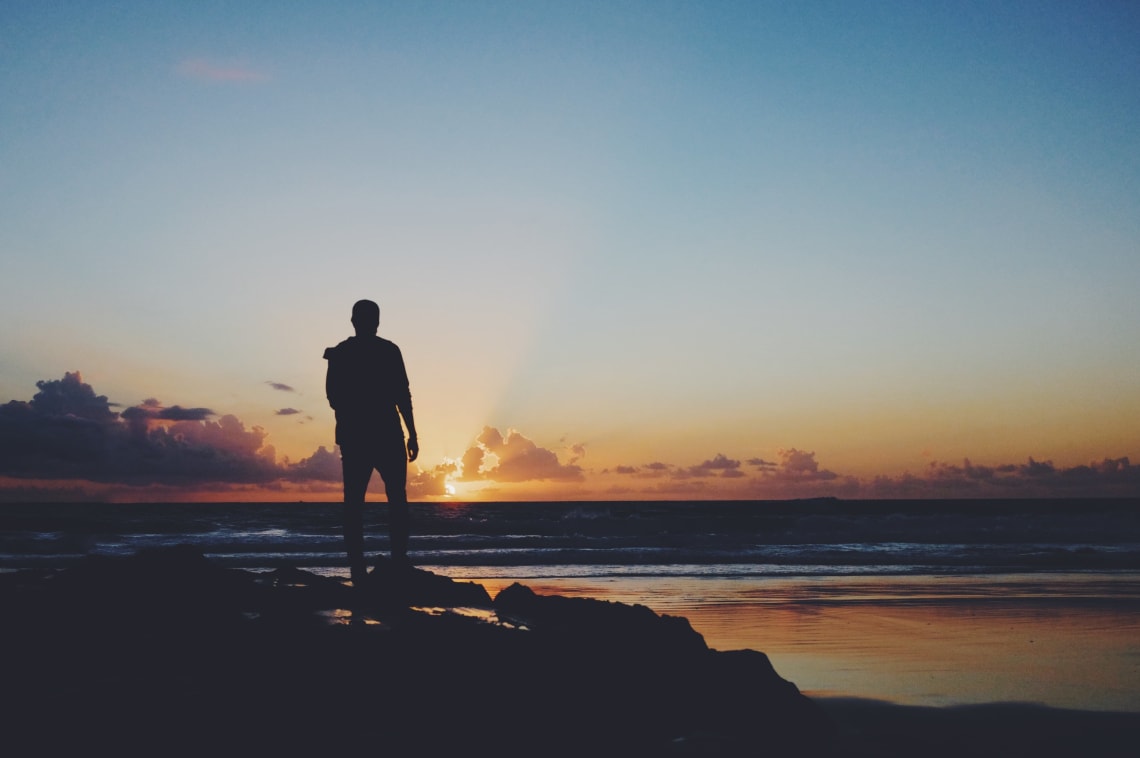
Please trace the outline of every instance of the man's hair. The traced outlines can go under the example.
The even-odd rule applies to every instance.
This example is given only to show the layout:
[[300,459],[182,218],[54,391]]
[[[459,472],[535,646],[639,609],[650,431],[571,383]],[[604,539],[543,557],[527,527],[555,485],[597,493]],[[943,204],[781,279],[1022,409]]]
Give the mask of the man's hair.
[[353,306],[351,322],[357,327],[374,328],[378,327],[380,316],[380,310],[378,304],[370,300],[358,300]]

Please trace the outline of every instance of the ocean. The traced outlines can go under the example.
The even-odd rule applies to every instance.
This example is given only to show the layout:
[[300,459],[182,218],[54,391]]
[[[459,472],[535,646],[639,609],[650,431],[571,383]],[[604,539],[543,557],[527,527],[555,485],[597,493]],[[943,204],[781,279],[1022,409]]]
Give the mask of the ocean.
[[[856,696],[919,705],[1027,702],[1070,708],[1140,712],[1140,499],[852,501],[826,499],[782,502],[573,502],[413,504],[412,558],[422,569],[484,584],[492,594],[516,580],[543,592],[644,604],[660,613],[684,616],[716,649],[752,648],[768,654],[779,673],[810,694]],[[288,565],[331,576],[346,576],[338,503],[34,504],[0,504],[0,570],[64,568],[87,555],[125,555],[147,548],[189,543],[221,565],[258,571]],[[366,508],[367,550],[387,553],[386,510],[382,501]]]
[[[413,505],[413,556],[417,564],[455,574],[508,572],[522,576],[629,576],[676,575],[765,576],[963,574],[1056,571],[1140,571],[1140,500],[1074,500],[847,501],[422,503]],[[259,569],[288,564],[335,575],[344,568],[338,503],[35,504],[0,504],[0,569],[66,566],[86,554],[121,555],[152,547],[189,543],[225,566]],[[369,551],[387,551],[386,512],[383,502],[370,505],[366,518]]]

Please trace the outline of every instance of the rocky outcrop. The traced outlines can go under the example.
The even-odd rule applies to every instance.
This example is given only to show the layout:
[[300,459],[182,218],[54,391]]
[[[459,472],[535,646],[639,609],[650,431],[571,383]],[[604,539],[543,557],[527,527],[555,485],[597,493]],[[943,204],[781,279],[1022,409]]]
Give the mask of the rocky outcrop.
[[520,584],[503,591],[493,602],[482,587],[422,571],[381,564],[363,589],[290,567],[264,574],[223,569],[188,548],[177,548],[120,559],[92,559],[62,572],[0,575],[4,645],[4,741],[22,755],[112,748],[119,754],[276,754],[383,752],[393,755],[441,755],[463,750],[511,755],[813,755],[827,752],[832,726],[819,709],[777,674],[759,651],[711,651],[685,619],[657,615],[648,608],[586,599],[539,596]]

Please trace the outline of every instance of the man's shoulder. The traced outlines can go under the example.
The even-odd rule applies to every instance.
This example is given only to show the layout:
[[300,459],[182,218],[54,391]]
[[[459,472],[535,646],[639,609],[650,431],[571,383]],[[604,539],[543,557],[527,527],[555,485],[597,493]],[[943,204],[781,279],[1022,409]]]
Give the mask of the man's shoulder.
[[353,337],[345,342],[354,342],[356,349],[378,352],[398,352],[399,349],[395,343],[377,335],[370,335],[366,337]]
[[323,358],[326,360],[330,360],[337,355],[342,355],[351,350],[349,344],[354,338],[349,338],[332,347],[326,347],[323,354]]
[[393,342],[382,337],[376,336],[375,339],[382,347],[382,349],[399,352],[398,346]]
[[334,346],[325,349],[323,357],[327,360],[331,359],[335,356],[364,355],[371,353],[395,354],[399,355],[400,351],[397,345],[392,341],[375,335],[366,337],[353,336],[346,339]]

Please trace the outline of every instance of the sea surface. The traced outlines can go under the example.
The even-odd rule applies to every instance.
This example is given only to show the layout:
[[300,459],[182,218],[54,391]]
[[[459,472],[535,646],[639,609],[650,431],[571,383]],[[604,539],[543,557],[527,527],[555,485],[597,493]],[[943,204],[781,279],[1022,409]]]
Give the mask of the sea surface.
[[[786,502],[432,503],[413,504],[413,551],[417,564],[461,569],[455,573],[501,569],[526,576],[594,576],[663,575],[768,576],[959,574],[1056,571],[1140,571],[1140,500],[868,501],[807,500]],[[189,543],[228,567],[267,568],[285,564],[336,573],[344,565],[339,503],[54,504],[0,504],[0,568],[65,567],[85,554],[124,555],[146,548]],[[366,517],[369,551],[387,551],[386,508],[375,502]]]
[[[717,649],[750,648],[767,652],[779,673],[810,694],[870,697],[906,704],[953,705],[993,702],[1031,702],[1067,708],[1140,712],[1140,500],[839,501],[831,499],[777,502],[414,503],[412,557],[419,566],[457,579],[479,581],[493,594],[516,580],[539,591],[644,604],[658,612],[684,616]],[[126,555],[147,548],[189,543],[222,565],[257,570],[294,565],[325,575],[346,576],[338,503],[0,504],[0,570],[67,567],[89,554]],[[377,502],[366,513],[369,552],[387,553],[386,508]]]

